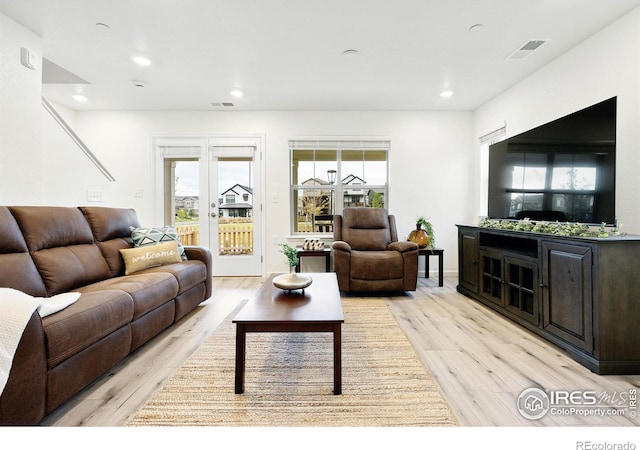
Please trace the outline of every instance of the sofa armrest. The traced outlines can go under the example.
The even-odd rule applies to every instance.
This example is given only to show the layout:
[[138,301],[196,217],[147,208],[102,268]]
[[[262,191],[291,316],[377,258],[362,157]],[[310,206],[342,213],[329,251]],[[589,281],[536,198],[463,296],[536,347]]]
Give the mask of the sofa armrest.
[[333,255],[334,271],[336,275],[340,291],[350,292],[350,287],[351,247],[346,241],[335,241],[332,243]]
[[342,251],[349,252],[351,251],[351,247],[347,242],[343,241],[334,241],[332,244],[332,249],[335,251]]
[[185,254],[188,260],[197,260],[201,261],[205,264],[206,268],[207,277],[205,285],[206,290],[205,293],[205,298],[207,299],[211,296],[212,292],[212,256],[211,251],[209,248],[201,246],[184,246]]
[[398,242],[393,242],[386,248],[389,250],[393,250],[402,253],[409,251],[417,251],[419,247],[416,243],[409,241],[396,241]]
[[45,416],[46,406],[47,361],[45,346],[45,337],[39,312],[35,311],[26,326],[13,358],[11,369],[7,383],[0,397],[0,425],[35,425]]
[[403,261],[403,289],[407,291],[415,291],[417,286],[418,264],[418,251],[419,247],[416,243],[408,241],[400,241],[391,243],[388,247],[388,250],[393,250],[397,251],[401,254]]

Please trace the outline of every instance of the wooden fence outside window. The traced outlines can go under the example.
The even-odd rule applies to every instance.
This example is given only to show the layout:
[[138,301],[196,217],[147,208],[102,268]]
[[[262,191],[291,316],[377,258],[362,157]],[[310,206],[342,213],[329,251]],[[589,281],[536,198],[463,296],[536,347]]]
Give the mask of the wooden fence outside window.
[[[251,218],[219,218],[219,223],[218,240],[220,244],[219,255],[248,255],[253,254],[253,222]],[[195,246],[200,245],[200,229],[198,224],[177,224],[175,228],[181,243],[186,246]],[[307,233],[316,232],[332,232],[332,221],[317,221],[314,229],[312,222],[299,222],[298,227],[298,231]]]
[[[220,218],[219,223],[218,240],[220,244],[219,255],[244,255],[253,254],[253,223],[251,218]],[[198,225],[188,224],[190,225],[177,224],[176,230],[181,243],[186,246],[191,245],[199,245],[199,235],[200,230]]]

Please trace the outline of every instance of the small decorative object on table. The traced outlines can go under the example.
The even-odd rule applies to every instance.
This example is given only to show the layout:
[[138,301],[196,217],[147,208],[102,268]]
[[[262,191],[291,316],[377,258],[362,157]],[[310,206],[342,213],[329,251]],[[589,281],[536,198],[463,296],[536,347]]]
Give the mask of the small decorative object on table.
[[287,263],[290,269],[289,273],[279,275],[273,278],[273,285],[288,292],[295,290],[301,289],[303,293],[305,288],[312,284],[312,279],[310,276],[298,273],[295,270],[298,260],[296,250],[287,244],[279,244],[282,248],[281,252],[284,253],[287,258]]
[[303,250],[320,250],[324,249],[325,245],[324,242],[320,241],[317,239],[305,239],[303,246],[302,245]]
[[412,230],[407,239],[417,244],[421,248],[433,248],[435,244],[434,231],[431,223],[423,216],[418,216],[416,220],[416,229]]

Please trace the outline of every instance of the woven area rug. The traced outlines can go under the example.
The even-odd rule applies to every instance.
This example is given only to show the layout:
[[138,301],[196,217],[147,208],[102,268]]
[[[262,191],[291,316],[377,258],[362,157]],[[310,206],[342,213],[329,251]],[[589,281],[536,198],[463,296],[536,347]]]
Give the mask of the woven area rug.
[[306,426],[343,427],[366,426],[456,426],[457,422],[447,403],[440,394],[434,382],[382,299],[343,298],[343,307],[345,318],[342,334],[343,395],[333,395],[332,335],[327,333],[248,333],[247,338],[245,393],[237,396],[234,392],[235,325],[230,322],[238,310],[234,311],[205,342],[128,422],[126,426]]

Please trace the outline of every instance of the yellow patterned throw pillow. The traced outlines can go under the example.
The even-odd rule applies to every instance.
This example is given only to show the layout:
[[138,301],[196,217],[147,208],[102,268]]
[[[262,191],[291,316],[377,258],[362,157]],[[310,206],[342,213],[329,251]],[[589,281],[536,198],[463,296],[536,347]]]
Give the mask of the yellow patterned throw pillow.
[[128,275],[144,269],[182,261],[178,249],[177,242],[171,240],[170,242],[127,249],[119,249],[125,262],[125,274]]

